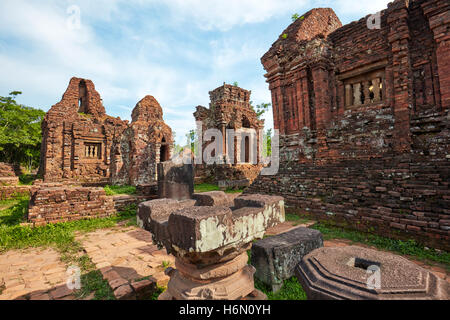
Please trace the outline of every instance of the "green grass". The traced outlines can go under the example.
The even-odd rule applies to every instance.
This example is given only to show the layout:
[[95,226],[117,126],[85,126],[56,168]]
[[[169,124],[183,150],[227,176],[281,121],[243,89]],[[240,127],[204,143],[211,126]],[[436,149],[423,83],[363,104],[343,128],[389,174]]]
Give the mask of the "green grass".
[[271,288],[258,280],[255,280],[255,287],[261,291],[266,294],[269,300],[306,300],[307,298],[306,294],[296,277],[292,277],[289,279],[285,280],[281,289],[275,293],[271,291]]
[[32,228],[27,226],[21,226],[20,224],[28,206],[28,198],[19,198],[4,201],[0,201],[0,252],[6,251],[10,249],[17,249],[31,247],[41,247],[49,246],[53,247],[60,253],[61,261],[68,265],[75,265],[79,267],[81,271],[81,289],[74,292],[77,298],[85,298],[94,293],[93,300],[111,300],[115,299],[112,291],[107,282],[102,276],[83,249],[80,243],[75,240],[75,232],[87,232],[102,228],[107,228],[116,226],[118,222],[129,220],[128,225],[132,224],[131,220],[135,220],[136,212],[136,206],[131,206],[113,216],[106,218],[98,218],[54,224],[49,224],[45,226]]
[[37,175],[31,174],[21,174],[19,177],[19,185],[32,185],[33,181],[37,179]]
[[162,287],[157,286],[156,290],[151,297],[150,300],[157,300],[160,294],[164,292],[167,289]]
[[79,267],[81,271],[81,289],[75,292],[75,296],[80,299],[85,298],[92,294],[94,300],[115,300],[113,292],[109,286],[107,281],[103,279],[101,272],[95,269],[95,266],[83,249],[80,243],[75,240],[75,232],[88,232],[103,228],[107,228],[116,226],[118,222],[128,221],[127,225],[135,225],[136,209],[135,205],[127,207],[125,210],[107,218],[97,218],[48,225],[34,228],[20,225],[26,212],[28,205],[28,198],[23,197],[21,198],[0,201],[0,253],[12,249],[18,249],[32,247],[43,247],[50,246],[56,249],[60,253],[61,261],[68,266],[75,265]]
[[285,220],[287,221],[294,222],[294,226],[301,224],[304,224],[312,221],[312,220],[307,218],[301,217],[298,215],[290,213],[286,213],[285,216]]
[[108,280],[103,279],[101,272],[97,270],[93,270],[88,272],[81,275],[81,289],[76,291],[75,296],[80,299],[81,298],[85,298],[94,292],[94,296],[93,300],[116,300],[114,296],[113,292],[107,281]]
[[108,185],[104,187],[104,188],[106,195],[110,196],[115,195],[120,195],[124,194],[131,195],[136,194],[136,187],[134,186],[126,186],[112,185]]
[[10,212],[9,216],[4,214],[5,210],[0,212],[0,252],[11,249],[15,249],[31,247],[50,246],[58,246],[73,243],[75,238],[75,231],[87,232],[102,228],[107,228],[115,226],[118,222],[135,218],[135,206],[131,206],[122,212],[107,218],[95,218],[86,220],[82,220],[53,224],[49,224],[45,226],[32,228],[27,226],[20,226],[19,213],[23,212],[24,207],[24,202],[20,201],[6,210]]
[[[221,191],[219,187],[217,185],[208,183],[203,183],[201,184],[196,184],[194,188],[194,192],[196,193],[200,193],[214,191]],[[244,189],[232,189],[230,188],[226,190],[223,192],[230,193],[242,193]]]
[[14,199],[9,199],[0,201],[0,226],[12,226],[17,225],[22,222],[25,215],[28,209],[29,196],[20,195]]

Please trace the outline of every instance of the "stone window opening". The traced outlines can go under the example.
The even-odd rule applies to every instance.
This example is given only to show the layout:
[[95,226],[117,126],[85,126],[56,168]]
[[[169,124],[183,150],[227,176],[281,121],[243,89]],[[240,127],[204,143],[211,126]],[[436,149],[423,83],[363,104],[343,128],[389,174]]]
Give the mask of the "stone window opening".
[[84,154],[85,158],[94,159],[101,159],[101,143],[91,143],[85,142],[84,145]]
[[371,65],[363,67],[356,70],[346,72],[337,76],[338,80],[343,82],[343,103],[345,108],[349,108],[372,104],[383,103],[385,98],[385,60]]
[[345,83],[345,107],[364,105],[374,103],[383,102],[383,79],[378,77],[373,79],[352,83]]

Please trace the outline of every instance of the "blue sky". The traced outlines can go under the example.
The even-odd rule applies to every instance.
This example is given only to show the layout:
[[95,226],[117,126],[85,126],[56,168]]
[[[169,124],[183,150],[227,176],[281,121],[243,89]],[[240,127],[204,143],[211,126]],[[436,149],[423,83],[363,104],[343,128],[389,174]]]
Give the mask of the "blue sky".
[[[209,92],[225,82],[230,83],[237,81],[241,87],[252,91],[251,100],[256,104],[270,101],[270,94],[260,59],[291,21],[291,14],[296,13],[302,14],[315,7],[332,7],[344,25],[385,8],[389,1],[383,0],[362,1],[346,0],[327,1],[289,0],[159,0],[44,0],[40,1],[2,0],[0,4],[0,65],[2,72],[0,79],[0,95],[4,96],[14,90],[24,91],[18,101],[23,104],[47,110],[60,100],[72,76],[91,79],[102,97],[108,115],[130,119],[131,111],[139,100],[148,94],[153,95],[163,107],[165,120],[176,133],[177,142],[185,142],[184,134],[194,126],[193,114],[197,105],[209,106]],[[80,11],[80,28],[69,28],[75,13],[69,9],[75,5]],[[265,116],[267,128],[272,126],[272,111]]]

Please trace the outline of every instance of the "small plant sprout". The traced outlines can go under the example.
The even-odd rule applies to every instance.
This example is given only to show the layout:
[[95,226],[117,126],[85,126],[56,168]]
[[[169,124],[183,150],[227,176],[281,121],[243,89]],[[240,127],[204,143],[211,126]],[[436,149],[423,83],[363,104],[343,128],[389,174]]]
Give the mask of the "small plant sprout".
[[164,269],[168,268],[171,264],[171,262],[169,261],[162,261],[162,262],[161,264]]
[[285,33],[282,35],[283,40],[284,39],[286,39],[288,35]]
[[293,14],[291,18],[293,22],[297,20],[297,18],[298,20],[300,16],[298,16],[300,15],[296,13],[294,14]]

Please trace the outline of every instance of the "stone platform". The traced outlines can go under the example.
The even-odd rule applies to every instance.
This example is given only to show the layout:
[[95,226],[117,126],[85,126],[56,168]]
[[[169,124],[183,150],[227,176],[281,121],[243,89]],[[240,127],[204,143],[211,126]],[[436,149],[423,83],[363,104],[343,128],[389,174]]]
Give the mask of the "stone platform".
[[342,247],[326,247],[318,249],[305,256],[296,269],[295,273],[307,294],[308,299],[321,300],[424,300],[438,299],[445,300],[449,299],[450,288],[448,283],[429,271],[400,256],[394,254],[356,246],[344,246]]

